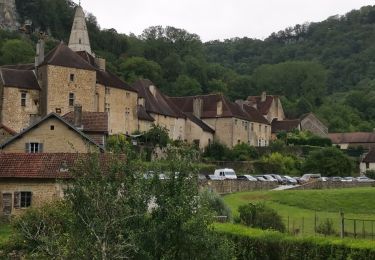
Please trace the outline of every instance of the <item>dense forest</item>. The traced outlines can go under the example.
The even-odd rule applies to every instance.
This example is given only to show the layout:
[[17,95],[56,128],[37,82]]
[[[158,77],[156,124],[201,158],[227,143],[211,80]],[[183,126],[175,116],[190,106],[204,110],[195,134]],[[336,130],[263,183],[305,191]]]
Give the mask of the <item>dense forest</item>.
[[[294,118],[312,110],[328,125],[331,132],[362,131],[373,131],[375,124],[375,78],[375,6],[367,6],[340,16],[333,16],[322,22],[301,24],[270,35],[264,40],[246,38],[236,38],[220,41],[202,42],[199,36],[179,28],[155,26],[145,29],[141,35],[127,35],[118,33],[115,29],[101,29],[94,15],[87,13],[87,20],[92,47],[96,55],[107,59],[107,67],[129,83],[140,77],[151,79],[167,94],[172,96],[219,92],[224,93],[232,99],[245,98],[249,95],[259,95],[262,91],[283,96],[283,103],[288,117]],[[20,22],[32,21],[31,29],[23,33],[0,31],[0,64],[32,62],[34,54],[34,45],[40,32],[48,33],[47,48],[51,50],[60,40],[67,43],[74,13],[75,4],[69,0],[16,0]]]

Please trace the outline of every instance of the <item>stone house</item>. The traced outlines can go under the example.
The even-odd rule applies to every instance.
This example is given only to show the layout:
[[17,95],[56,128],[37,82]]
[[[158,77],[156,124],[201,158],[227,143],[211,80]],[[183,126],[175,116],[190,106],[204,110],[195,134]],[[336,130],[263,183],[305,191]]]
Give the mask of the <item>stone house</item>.
[[328,127],[323,124],[317,117],[316,115],[312,113],[307,113],[309,114],[302,115],[300,118],[301,125],[301,129],[304,131],[308,131],[312,133],[321,137],[327,138],[328,136]]
[[261,92],[263,93],[259,96],[249,96],[246,101],[247,105],[251,106],[257,109],[270,123],[275,119],[281,121],[285,119],[285,116],[281,101],[279,96],[269,95],[268,96],[266,92]]
[[370,150],[363,158],[360,164],[360,172],[361,174],[365,174],[368,171],[375,171],[375,150]]
[[14,130],[2,124],[0,124],[0,144],[4,143],[6,141],[16,134],[17,134]]
[[13,137],[4,143],[0,145],[0,152],[3,153],[80,153],[99,152],[103,152],[104,148],[82,132],[55,113],[51,113],[39,121]]
[[357,148],[361,147],[367,150],[375,149],[375,133],[371,132],[354,132],[352,133],[332,133],[328,134],[328,138],[331,139],[333,145],[335,145],[345,150],[351,148]]
[[[39,207],[46,203],[63,198],[65,185],[73,178],[72,173],[72,169],[78,164],[88,159],[92,155],[88,154],[70,153],[23,153],[19,154],[11,153],[0,153],[0,216],[19,215],[27,209],[31,207]],[[110,160],[123,159],[123,156],[117,157],[106,154],[98,154],[98,161],[103,173],[107,171]]]
[[[250,142],[254,139],[264,137],[264,140],[256,143],[253,141],[254,145],[259,146],[263,146],[268,145],[270,139],[271,131],[269,123],[264,120],[260,119],[261,115],[255,110],[252,110],[253,114],[257,114],[257,120],[238,104],[230,101],[224,96],[221,94],[212,94],[210,95],[203,95],[187,97],[176,97],[170,98],[178,108],[180,108],[185,114],[189,113],[194,115],[215,131],[214,140],[231,147],[241,143],[246,143],[253,144]],[[255,124],[260,125],[255,131]]]

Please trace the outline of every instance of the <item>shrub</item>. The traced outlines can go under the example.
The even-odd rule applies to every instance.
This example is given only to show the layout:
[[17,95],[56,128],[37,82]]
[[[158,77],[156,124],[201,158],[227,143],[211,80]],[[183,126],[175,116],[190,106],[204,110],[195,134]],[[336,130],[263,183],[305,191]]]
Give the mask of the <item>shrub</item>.
[[229,221],[231,218],[231,212],[230,208],[226,205],[223,199],[220,195],[215,192],[205,189],[204,191],[200,193],[200,197],[204,205],[205,204],[206,204],[208,208],[214,212],[216,216],[226,216]]
[[243,143],[234,146],[231,152],[231,156],[232,160],[237,161],[249,161],[253,159],[255,159],[259,157],[257,150],[253,147],[247,144]]
[[371,179],[375,179],[375,170],[368,170],[367,172],[366,170],[365,176]]
[[316,232],[325,235],[323,236],[327,236],[334,235],[336,233],[333,222],[331,219],[326,219],[325,221],[319,224],[316,228]]
[[284,175],[290,175],[294,176],[299,174],[301,166],[301,162],[296,158],[292,156],[284,155],[280,153],[276,152],[262,157],[258,162],[254,164],[254,166],[257,172],[262,173],[276,173]]
[[230,159],[231,155],[231,152],[229,148],[223,144],[222,144],[218,142],[214,142],[208,146],[203,156],[212,160],[223,161]]
[[240,222],[246,226],[255,227],[263,229],[271,229],[283,232],[285,231],[285,225],[283,224],[281,216],[273,209],[268,207],[264,203],[260,203],[254,204],[250,203],[239,207],[238,211],[240,215]]

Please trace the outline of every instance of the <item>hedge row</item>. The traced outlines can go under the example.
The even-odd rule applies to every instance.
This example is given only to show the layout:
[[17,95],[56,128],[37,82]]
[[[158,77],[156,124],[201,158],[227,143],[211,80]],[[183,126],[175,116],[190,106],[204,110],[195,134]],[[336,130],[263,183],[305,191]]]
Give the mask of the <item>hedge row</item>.
[[375,244],[373,241],[359,240],[353,240],[316,237],[305,238],[295,237],[272,231],[266,231],[248,228],[243,226],[231,224],[216,224],[214,229],[218,232],[227,236],[230,240],[234,242],[236,255],[237,259],[260,259],[265,260],[292,259],[323,259],[362,259],[369,260],[375,259]]

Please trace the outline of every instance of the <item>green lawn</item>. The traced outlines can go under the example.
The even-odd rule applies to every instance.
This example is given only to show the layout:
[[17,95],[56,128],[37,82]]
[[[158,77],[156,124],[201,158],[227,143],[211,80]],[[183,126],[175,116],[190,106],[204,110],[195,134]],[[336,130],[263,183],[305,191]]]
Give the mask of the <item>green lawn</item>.
[[[346,218],[353,218],[375,220],[375,205],[374,201],[375,195],[375,188],[355,188],[353,189],[321,190],[280,191],[271,191],[249,192],[238,193],[225,196],[224,199],[233,212],[234,216],[238,215],[237,209],[241,205],[251,202],[262,202],[278,211],[282,217],[285,224],[290,232],[297,231],[297,232],[310,235],[314,233],[315,220],[317,225],[328,218],[334,222],[335,228],[338,234],[340,227],[340,209],[344,212]],[[375,222],[373,227],[372,222],[356,222],[356,232],[363,236],[363,229],[367,238],[370,234],[375,232]],[[345,224],[345,230],[351,234],[354,230],[354,222],[348,220]]]
[[11,226],[8,224],[6,224],[0,223],[0,247],[1,249],[1,245],[8,241],[12,233]]

